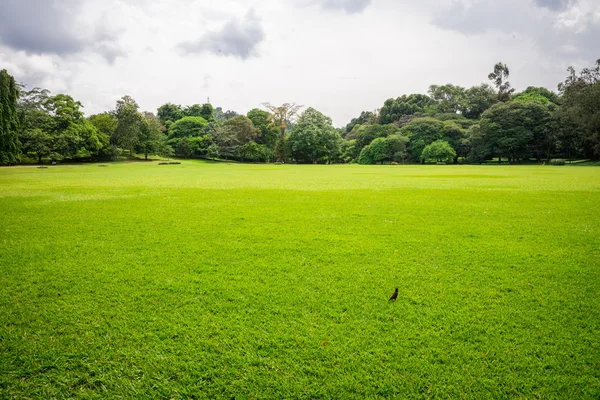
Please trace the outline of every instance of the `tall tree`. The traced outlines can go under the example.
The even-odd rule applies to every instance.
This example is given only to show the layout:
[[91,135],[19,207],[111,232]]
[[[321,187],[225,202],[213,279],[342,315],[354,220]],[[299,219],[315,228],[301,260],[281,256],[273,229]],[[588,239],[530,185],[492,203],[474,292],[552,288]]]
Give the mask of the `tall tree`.
[[182,118],[186,115],[180,105],[170,103],[166,103],[158,108],[157,113],[157,117],[161,123],[167,128],[169,128],[171,124],[177,121]]
[[409,153],[414,161],[419,161],[423,150],[426,146],[437,140],[442,139],[445,127],[443,122],[433,118],[418,118],[413,120],[401,129],[401,134],[409,138]]
[[315,164],[320,160],[325,160],[330,161],[340,154],[340,145],[342,139],[337,130],[332,126],[332,119],[311,107],[303,112],[298,119],[289,137],[289,141],[293,157],[300,162],[311,162]]
[[494,67],[494,71],[487,76],[489,80],[493,81],[498,91],[498,100],[501,102],[505,102],[510,100],[511,96],[515,89],[511,88],[511,84],[508,80],[510,73],[509,69],[507,65],[502,63],[497,63]]
[[219,148],[219,154],[226,157],[226,158],[235,156],[237,154],[238,148],[250,142],[258,136],[258,132],[248,117],[244,116],[237,116],[227,120],[222,126],[218,127],[215,133],[215,140]]
[[18,138],[18,130],[19,124],[17,112],[18,89],[14,79],[5,69],[0,72],[0,165],[14,164],[18,162],[21,150]]
[[546,106],[536,101],[526,102],[512,101],[505,103],[500,103],[495,105],[483,114],[480,124],[482,138],[489,155],[497,156],[500,162],[502,157],[507,157],[509,162],[513,163],[521,159],[529,158],[533,153],[531,144],[535,141],[543,141],[549,131],[551,120],[550,112]]
[[422,115],[431,107],[436,105],[435,101],[428,96],[423,94],[413,94],[409,95],[404,95],[394,99],[393,98],[386,100],[380,112],[380,124],[388,124],[397,122],[408,116],[418,115]]
[[139,142],[143,124],[143,116],[138,112],[139,107],[136,101],[127,95],[117,101],[117,104],[113,114],[117,121],[117,125],[113,135],[114,142],[121,147],[129,150],[130,159],[133,158],[135,147]]
[[259,134],[256,140],[256,144],[263,144],[273,150],[279,134],[277,127],[272,122],[271,115],[267,112],[256,108],[251,110],[247,113],[247,117],[251,120],[255,128],[258,130]]
[[137,149],[145,155],[145,159],[147,160],[149,154],[155,154],[160,150],[161,140],[164,131],[164,127],[153,113],[148,112],[144,112],[141,130]]
[[[285,103],[279,106],[275,106],[268,103],[263,103],[263,106],[268,109],[271,113],[272,121],[275,126],[279,129],[279,135],[280,133],[279,141],[283,144],[285,140],[285,131],[289,124],[294,118],[303,106],[299,105],[295,103]],[[283,162],[285,154],[281,152],[277,155],[278,161]]]
[[447,113],[449,114],[464,113],[466,108],[466,90],[462,87],[450,84],[444,85],[430,85],[428,92],[429,95],[436,103],[437,113]]
[[561,122],[559,135],[569,148],[576,149],[587,158],[600,159],[600,58],[593,67],[583,69],[578,75],[572,67],[568,69],[569,75],[565,81],[559,85],[559,91],[562,95],[563,103],[557,116]]
[[473,119],[479,119],[483,113],[498,101],[498,95],[494,89],[488,84],[482,84],[482,85],[471,87],[465,91],[465,108],[463,114],[466,118]]

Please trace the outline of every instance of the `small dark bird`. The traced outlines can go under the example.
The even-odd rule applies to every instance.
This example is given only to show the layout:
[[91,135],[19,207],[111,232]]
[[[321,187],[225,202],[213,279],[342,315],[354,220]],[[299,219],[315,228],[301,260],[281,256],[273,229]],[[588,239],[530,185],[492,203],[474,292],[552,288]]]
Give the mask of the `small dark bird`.
[[391,296],[392,297],[388,300],[391,301],[396,301],[396,300],[398,296],[398,289],[397,287]]

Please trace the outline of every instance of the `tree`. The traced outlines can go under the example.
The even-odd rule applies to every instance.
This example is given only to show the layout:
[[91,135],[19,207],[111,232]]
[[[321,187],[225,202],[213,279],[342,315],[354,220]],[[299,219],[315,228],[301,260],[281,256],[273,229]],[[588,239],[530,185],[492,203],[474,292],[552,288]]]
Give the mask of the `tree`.
[[186,159],[194,155],[195,151],[194,141],[191,138],[185,137],[178,140],[176,144],[175,151],[177,155],[186,158]]
[[387,143],[389,155],[389,159],[396,162],[401,162],[403,165],[408,156],[408,151],[407,146],[409,142],[408,137],[403,136],[399,134],[395,134],[387,137]]
[[84,118],[83,113],[80,109],[82,106],[80,102],[74,100],[71,96],[63,94],[59,94],[48,98],[43,105],[51,117],[51,126],[45,127],[46,132],[52,136],[52,153],[59,154],[64,158],[87,158],[97,154],[103,146],[97,129],[91,122]]
[[546,106],[536,101],[526,102],[511,101],[506,103],[498,103],[484,113],[480,123],[482,138],[488,153],[498,156],[500,163],[502,156],[506,156],[511,164],[520,159],[527,158],[533,154],[531,144],[535,139],[542,140],[547,134],[550,126],[551,116]]
[[418,115],[422,115],[431,107],[436,105],[435,101],[426,95],[420,94],[413,94],[409,95],[404,95],[394,99],[387,99],[380,111],[380,124],[390,124],[399,121],[408,116]]
[[509,69],[507,65],[502,63],[497,63],[494,67],[494,71],[487,76],[489,80],[493,81],[498,91],[498,101],[503,102],[509,101],[514,90],[508,80],[510,73]]
[[437,140],[424,148],[421,157],[423,161],[434,160],[440,162],[449,161],[455,159],[456,155],[456,152],[448,142],[441,140]]
[[400,129],[395,126],[391,124],[382,125],[376,124],[374,125],[368,125],[363,129],[359,129],[357,134],[351,136],[356,139],[356,146],[360,149],[367,145],[371,143],[374,139],[382,137],[384,138],[399,133]]
[[340,158],[342,162],[347,163],[357,159],[360,153],[360,149],[356,146],[356,140],[344,140],[341,145],[341,153]]
[[558,122],[560,122],[559,135],[560,140],[564,142],[569,151],[574,150],[588,158],[600,159],[600,58],[593,67],[583,69],[578,76],[573,67],[568,67],[569,75],[564,82],[559,85],[559,91],[562,95],[563,103],[557,115]]
[[[294,118],[303,106],[292,103],[285,103],[280,106],[274,106],[269,103],[263,103],[263,106],[268,109],[271,113],[271,121],[279,130],[280,135],[279,140],[283,146],[285,139],[285,131],[289,124]],[[277,154],[280,163],[284,161],[284,154],[282,153]]]
[[374,112],[366,111],[361,112],[360,116],[356,118],[353,118],[349,124],[347,124],[342,135],[344,136],[351,132],[356,125],[371,124],[379,124],[379,110]]
[[258,131],[258,135],[256,139],[256,144],[263,144],[272,149],[274,148],[278,137],[278,129],[272,122],[272,116],[267,112],[256,108],[251,110],[247,113],[247,117],[251,120],[254,126]]
[[18,132],[19,124],[17,112],[18,91],[16,83],[14,79],[5,69],[0,72],[0,165],[16,164],[19,160],[19,156],[21,151],[20,144],[18,138]]
[[202,105],[196,104],[186,107],[183,111],[183,116],[195,116],[204,118],[208,122],[216,120],[213,115],[214,110],[211,104],[206,103]]
[[427,117],[428,118],[416,118],[402,128],[401,128],[400,133],[410,139],[408,151],[415,162],[421,160],[421,155],[425,147],[437,140],[442,139],[444,132],[444,123],[436,119]]
[[139,144],[143,123],[143,117],[138,111],[139,107],[136,101],[131,97],[126,95],[116,102],[117,104],[113,114],[117,121],[117,125],[114,132],[113,137],[114,142],[121,147],[129,150],[130,159],[132,159],[135,146]]
[[238,155],[243,163],[244,160],[255,162],[261,159],[263,155],[261,151],[262,150],[256,142],[252,141],[240,146],[237,150]]
[[98,132],[98,137],[102,145],[100,156],[107,157],[116,157],[116,147],[111,146],[110,139],[114,134],[117,124],[116,118],[106,111],[105,113],[91,115],[88,119],[96,128]]
[[473,119],[479,119],[483,113],[498,101],[498,95],[494,89],[488,84],[482,84],[482,85],[469,88],[465,92],[465,107],[463,114],[466,118]]
[[466,90],[462,87],[449,84],[444,85],[431,85],[428,92],[429,96],[437,103],[436,105],[437,113],[450,113],[455,114],[460,113],[464,113],[467,106],[466,103]]
[[49,155],[52,151],[52,137],[45,131],[39,128],[34,128],[23,132],[20,136],[20,140],[22,144],[23,153],[35,155],[38,159],[38,163],[42,164],[42,158]]
[[201,117],[197,116],[186,116],[171,124],[168,130],[168,135],[169,139],[180,138],[189,138],[202,136],[204,134],[204,130],[208,125],[208,121]]
[[181,106],[170,103],[166,103],[158,108],[157,113],[157,117],[161,123],[166,127],[169,128],[171,124],[177,121],[185,116]]
[[337,131],[332,125],[332,119],[311,107],[303,112],[298,119],[289,137],[289,141],[293,157],[300,162],[311,162],[315,164],[320,160],[326,160],[330,161],[338,155],[340,151],[340,143],[342,139]]
[[149,154],[154,154],[159,151],[161,139],[163,135],[164,128],[155,115],[144,111],[142,125],[140,132],[139,140],[136,149],[145,155],[145,160],[147,160]]
[[248,117],[244,116],[236,116],[225,121],[222,126],[218,127],[215,133],[215,141],[219,148],[219,153],[227,158],[235,156],[239,147],[248,143],[258,136],[258,132]]
[[364,147],[360,154],[359,159],[359,163],[364,164],[373,164],[379,162],[383,163],[389,156],[390,150],[389,152],[388,142],[386,138],[381,137],[374,140],[368,146]]

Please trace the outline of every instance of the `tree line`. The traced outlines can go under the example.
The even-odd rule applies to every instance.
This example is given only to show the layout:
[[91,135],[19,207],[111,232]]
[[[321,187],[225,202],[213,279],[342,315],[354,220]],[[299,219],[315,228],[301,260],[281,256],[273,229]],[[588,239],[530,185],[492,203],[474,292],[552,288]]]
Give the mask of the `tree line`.
[[331,118],[313,108],[290,103],[277,106],[265,103],[243,115],[204,103],[185,106],[169,103],[160,106],[156,113],[142,112],[133,97],[125,96],[117,101],[113,110],[85,117],[82,104],[66,94],[51,95],[48,90],[37,88],[27,89],[4,70],[0,72],[0,165],[17,164],[23,155],[42,161],[113,159],[142,155],[146,159],[153,155],[235,160],[249,162],[348,163],[480,163],[492,160],[511,163],[548,161],[553,158],[600,159],[600,59],[593,67],[577,72],[569,66],[568,75],[555,92],[542,87],[529,87],[518,94],[509,82],[509,67],[499,62],[488,76],[490,82],[469,88],[448,84],[430,86],[427,94],[410,94],[386,100],[380,109],[363,112],[342,128],[334,128]]

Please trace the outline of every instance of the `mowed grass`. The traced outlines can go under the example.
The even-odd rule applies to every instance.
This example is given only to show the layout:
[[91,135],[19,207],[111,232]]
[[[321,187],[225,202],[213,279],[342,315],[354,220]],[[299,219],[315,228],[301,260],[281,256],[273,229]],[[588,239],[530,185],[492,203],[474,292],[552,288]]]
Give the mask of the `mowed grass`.
[[[228,398],[269,399],[300,398],[600,398],[600,169],[594,167],[396,166],[231,165],[184,161],[182,165],[159,166],[155,163],[111,164],[106,169],[91,165],[0,169],[0,398]],[[397,302],[387,303],[394,288],[400,288]]]

